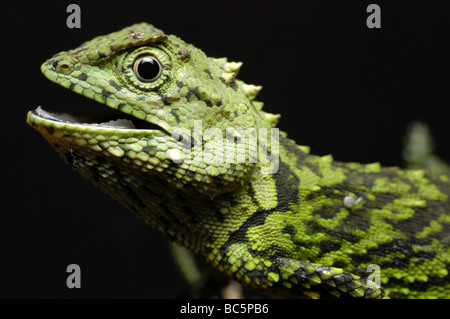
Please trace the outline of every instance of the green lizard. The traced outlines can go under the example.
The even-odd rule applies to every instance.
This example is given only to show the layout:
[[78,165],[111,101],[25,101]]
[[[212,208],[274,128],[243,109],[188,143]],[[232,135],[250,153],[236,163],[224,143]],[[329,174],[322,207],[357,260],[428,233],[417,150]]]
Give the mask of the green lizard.
[[[450,240],[450,184],[448,167],[430,175],[423,170],[405,170],[381,167],[379,163],[366,164],[337,162],[330,156],[311,156],[308,147],[296,145],[285,133],[274,130],[279,116],[262,111],[262,103],[254,100],[261,87],[247,84],[236,78],[241,63],[207,57],[201,50],[148,24],[140,23],[108,35],[97,37],[73,50],[56,54],[42,65],[41,70],[48,79],[88,98],[106,105],[109,112],[81,117],[49,112],[39,107],[28,113],[27,122],[44,136],[72,167],[168,238],[202,256],[215,268],[245,285],[275,295],[353,298],[450,298]],[[368,279],[370,265],[379,265],[380,281]]]

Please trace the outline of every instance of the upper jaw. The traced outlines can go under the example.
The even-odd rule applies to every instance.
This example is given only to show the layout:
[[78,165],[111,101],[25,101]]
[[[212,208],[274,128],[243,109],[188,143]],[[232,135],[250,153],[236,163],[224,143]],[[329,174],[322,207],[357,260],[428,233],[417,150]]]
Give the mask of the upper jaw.
[[61,52],[61,53],[45,62],[41,65],[41,71],[50,81],[55,83],[80,95],[80,102],[74,102],[78,98],[73,96],[63,104],[58,106],[59,112],[47,111],[40,107],[31,112],[28,117],[31,122],[35,119],[40,119],[40,122],[48,126],[60,126],[62,124],[72,128],[94,127],[108,129],[124,130],[159,131],[165,132],[170,135],[172,129],[168,123],[162,121],[157,124],[134,116],[135,111],[143,112],[132,108],[120,108],[105,95],[100,101],[97,97],[88,96],[82,91],[77,91],[75,83],[80,83],[82,80],[72,78],[72,74],[67,73],[61,68],[61,64],[65,64],[69,65],[71,70],[75,63],[67,52]]

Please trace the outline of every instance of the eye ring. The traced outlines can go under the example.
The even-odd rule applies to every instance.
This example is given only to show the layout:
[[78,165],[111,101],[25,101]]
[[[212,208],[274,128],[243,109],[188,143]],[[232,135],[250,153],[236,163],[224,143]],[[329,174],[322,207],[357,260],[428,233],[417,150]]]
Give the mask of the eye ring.
[[163,67],[161,63],[155,56],[151,55],[144,55],[139,57],[134,61],[133,66],[133,71],[136,76],[138,80],[144,83],[150,83],[156,81],[161,75],[163,71]]

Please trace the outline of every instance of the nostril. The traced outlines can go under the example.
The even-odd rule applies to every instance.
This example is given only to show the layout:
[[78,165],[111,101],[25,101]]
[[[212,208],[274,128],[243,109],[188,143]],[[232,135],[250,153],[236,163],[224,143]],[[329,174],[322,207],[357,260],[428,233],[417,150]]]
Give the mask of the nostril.
[[55,70],[60,69],[58,70],[66,71],[70,69],[71,68],[71,64],[66,61],[64,61],[60,59],[56,60],[55,60],[50,63],[50,66]]

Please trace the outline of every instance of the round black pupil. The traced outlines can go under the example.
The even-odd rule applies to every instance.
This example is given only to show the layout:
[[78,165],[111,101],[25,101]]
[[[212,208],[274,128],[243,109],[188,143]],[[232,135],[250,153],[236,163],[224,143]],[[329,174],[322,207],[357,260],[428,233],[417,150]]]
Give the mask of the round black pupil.
[[146,80],[151,80],[158,76],[158,75],[160,71],[160,66],[153,58],[147,57],[140,59],[137,69],[138,72],[140,77]]

